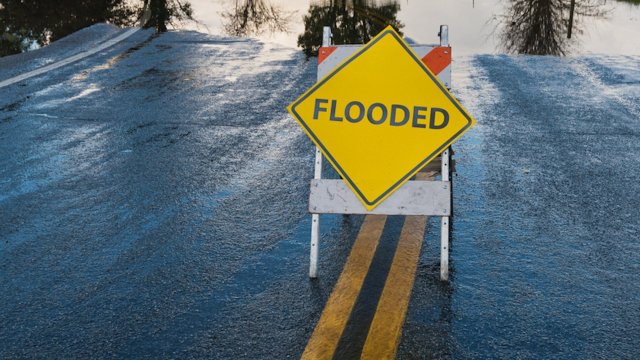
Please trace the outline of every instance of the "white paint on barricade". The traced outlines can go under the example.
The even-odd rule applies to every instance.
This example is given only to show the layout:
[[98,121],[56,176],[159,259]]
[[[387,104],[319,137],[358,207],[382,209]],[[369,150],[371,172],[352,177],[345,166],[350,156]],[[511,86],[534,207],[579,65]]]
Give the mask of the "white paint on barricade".
[[[310,259],[310,266],[309,275],[312,279],[317,277],[317,267],[319,248],[319,237],[320,221],[320,217],[318,212],[314,212],[312,215],[311,244]],[[315,158],[314,179],[322,179],[322,154],[319,148],[316,148],[315,154]]]
[[451,194],[449,181],[409,181],[390,196],[378,206],[370,211],[366,209],[343,180],[321,179],[314,179],[311,183],[309,209],[311,213],[358,214],[403,215],[416,215],[439,216],[450,215]]
[[[441,221],[441,250],[440,273],[441,280],[446,281],[448,280],[449,266],[449,233],[450,227],[449,216],[442,216]],[[450,184],[449,180],[450,170],[449,161],[450,163],[450,149],[446,149],[441,156],[441,178],[442,182]],[[451,188],[448,189],[451,193]]]

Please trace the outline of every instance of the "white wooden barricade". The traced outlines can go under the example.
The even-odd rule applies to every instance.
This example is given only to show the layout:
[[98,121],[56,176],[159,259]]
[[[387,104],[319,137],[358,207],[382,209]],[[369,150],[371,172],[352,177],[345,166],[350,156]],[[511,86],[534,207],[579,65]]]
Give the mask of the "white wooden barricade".
[[[342,179],[322,179],[322,152],[316,147],[314,178],[311,182],[309,209],[312,216],[310,260],[309,274],[310,278],[316,278],[318,269],[320,213],[343,214],[423,215],[441,217],[441,250],[440,273],[441,280],[447,281],[449,271],[449,218],[451,214],[452,195],[450,179],[450,147],[441,153],[441,181],[422,181],[416,180],[408,181],[373,210],[368,211]],[[323,27],[323,44],[319,51],[319,61],[317,75],[317,81],[321,79],[345,59],[357,51],[363,45],[331,45],[331,27]],[[410,45],[415,53],[425,61],[432,51],[447,53],[450,60],[450,49],[448,41],[448,25],[441,25],[439,35],[440,45]],[[440,59],[440,67],[435,75],[447,88],[451,87],[451,70],[450,61],[443,65]]]

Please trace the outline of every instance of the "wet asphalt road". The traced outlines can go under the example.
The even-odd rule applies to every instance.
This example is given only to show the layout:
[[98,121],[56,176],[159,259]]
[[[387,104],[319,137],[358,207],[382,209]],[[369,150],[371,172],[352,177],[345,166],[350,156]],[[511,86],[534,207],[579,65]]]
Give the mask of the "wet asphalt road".
[[[49,74],[0,90],[0,358],[295,358],[300,356],[344,263],[363,217],[323,216],[319,281],[307,280],[309,218],[306,207],[313,152],[311,144],[286,112],[285,106],[315,81],[315,65],[295,50],[249,40],[230,39],[189,32],[171,32],[155,38],[142,31],[109,50]],[[398,358],[634,358],[640,346],[640,299],[640,125],[640,57],[587,56],[575,58],[480,56],[455,61],[453,92],[477,119],[479,124],[455,146],[458,173],[455,178],[451,284],[439,283],[437,221],[431,220],[398,353]],[[25,61],[15,58],[1,60],[0,80]],[[101,38],[94,33],[85,43]]]

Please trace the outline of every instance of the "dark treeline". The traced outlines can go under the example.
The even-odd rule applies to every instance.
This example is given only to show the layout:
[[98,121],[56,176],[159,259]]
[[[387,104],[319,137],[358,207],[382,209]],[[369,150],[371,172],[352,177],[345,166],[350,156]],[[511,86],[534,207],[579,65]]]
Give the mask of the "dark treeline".
[[305,31],[298,38],[298,44],[303,50],[307,57],[317,56],[318,50],[322,42],[323,26],[330,26],[333,34],[333,40],[335,44],[361,44],[367,42],[386,27],[391,24],[398,32],[405,26],[396,18],[400,8],[399,2],[395,1],[349,0],[327,0],[311,4],[308,13],[304,18]]
[[160,31],[166,31],[167,24],[177,21],[193,18],[190,4],[186,1],[174,0],[61,0],[53,1],[31,0],[0,0],[0,56],[18,53],[24,51],[35,43],[41,46],[95,23],[104,22],[120,26],[130,26],[142,19],[144,11],[148,9],[145,26],[155,27]]
[[43,45],[56,40],[89,25],[100,22],[107,22],[119,25],[130,25],[138,14],[138,9],[128,5],[125,0],[99,0],[95,1],[79,0],[64,0],[52,1],[30,0],[0,0],[0,55],[4,55],[21,52],[33,42]]

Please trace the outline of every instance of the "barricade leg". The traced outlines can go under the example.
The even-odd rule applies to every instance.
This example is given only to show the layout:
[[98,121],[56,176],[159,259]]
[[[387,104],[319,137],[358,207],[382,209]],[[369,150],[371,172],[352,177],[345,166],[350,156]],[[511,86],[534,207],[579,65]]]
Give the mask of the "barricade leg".
[[442,281],[448,281],[449,273],[449,216],[443,216],[441,222],[441,248],[440,271],[440,277]]
[[312,214],[311,239],[310,253],[310,257],[309,278],[317,278],[317,274],[319,246],[319,232],[320,218],[319,214]]
[[[313,278],[317,278],[318,258],[319,248],[319,238],[320,218],[320,214],[312,214],[311,238],[310,251],[310,258],[309,277],[313,279]],[[322,154],[320,150],[316,147],[315,159],[314,168],[314,179],[322,179]]]
[[[448,281],[449,269],[449,216],[443,216],[441,220],[441,249],[440,272],[440,277],[442,281]],[[442,181],[450,181],[449,173],[450,174],[449,170],[450,152],[450,148],[448,148],[441,154],[441,177]]]

